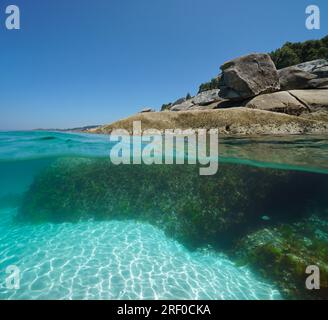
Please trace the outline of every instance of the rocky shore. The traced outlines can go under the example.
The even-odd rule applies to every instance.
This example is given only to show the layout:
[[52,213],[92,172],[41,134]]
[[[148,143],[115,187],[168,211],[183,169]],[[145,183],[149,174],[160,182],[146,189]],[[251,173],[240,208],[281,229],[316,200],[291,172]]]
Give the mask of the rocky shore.
[[172,128],[187,129],[191,128],[195,129],[202,128],[206,129],[217,128],[220,134],[233,135],[269,135],[300,134],[309,133],[313,134],[328,133],[328,122],[315,119],[310,119],[272,112],[260,110],[254,110],[247,108],[235,108],[213,110],[170,112],[155,112],[138,114],[123,120],[97,128],[93,132],[98,133],[109,134],[116,129],[124,129],[132,133],[133,121],[141,121],[143,130],[150,129],[156,129],[162,131]]
[[218,128],[221,134],[235,135],[250,135],[265,134],[269,135],[313,133],[328,133],[328,61],[323,59],[315,60],[278,70],[268,54],[251,54],[230,61],[221,66],[221,73],[217,79],[219,88],[202,92],[193,97],[179,98],[176,102],[164,105],[159,113],[150,108],[145,108],[138,114],[111,124],[92,129],[88,132],[101,133],[110,133],[114,129],[124,129],[131,131],[133,121],[141,119],[144,129],[156,129],[161,130],[178,128],[182,129],[191,128]]

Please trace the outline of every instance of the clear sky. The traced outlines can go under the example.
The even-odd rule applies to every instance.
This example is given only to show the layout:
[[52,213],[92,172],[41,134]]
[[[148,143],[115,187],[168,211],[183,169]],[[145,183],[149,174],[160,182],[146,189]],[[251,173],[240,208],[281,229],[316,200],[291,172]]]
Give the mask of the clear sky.
[[[162,104],[172,101],[188,93],[195,94],[200,83],[207,81],[219,73],[219,66],[227,60],[252,52],[268,52],[279,47],[287,41],[301,41],[320,38],[328,34],[328,0],[248,0],[46,0],[1,0],[0,9],[0,130],[43,128],[63,128],[108,123],[135,113],[144,107],[160,108]],[[305,7],[311,4],[318,4],[321,10],[321,30],[310,31],[305,28]],[[21,30],[9,31],[5,28],[5,7],[11,4],[19,5],[21,12]]]

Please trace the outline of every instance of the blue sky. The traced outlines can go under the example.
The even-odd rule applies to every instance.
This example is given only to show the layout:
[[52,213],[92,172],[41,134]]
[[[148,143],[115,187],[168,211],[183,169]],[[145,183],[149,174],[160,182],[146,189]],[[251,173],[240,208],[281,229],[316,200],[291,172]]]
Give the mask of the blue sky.
[[[292,0],[264,1],[260,0],[71,0],[2,0],[0,7],[0,130],[44,128],[64,128],[84,125],[108,123],[123,118],[148,106],[157,108],[184,95],[188,92],[194,94],[200,84],[216,76],[222,63],[235,57],[252,52],[268,52],[279,47],[287,41],[301,41],[320,38],[328,34],[328,1]],[[5,27],[5,7],[11,4],[19,5],[21,12],[21,31],[8,31]],[[310,31],[305,28],[305,7],[311,4],[318,4],[321,10],[321,30]]]

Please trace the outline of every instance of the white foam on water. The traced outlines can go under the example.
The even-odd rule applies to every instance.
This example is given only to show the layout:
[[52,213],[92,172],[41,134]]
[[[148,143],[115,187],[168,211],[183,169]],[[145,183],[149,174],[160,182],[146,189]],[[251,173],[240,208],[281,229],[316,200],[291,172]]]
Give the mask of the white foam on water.
[[[256,276],[246,267],[241,268],[236,266],[224,255],[202,251],[190,252],[180,244],[166,237],[162,231],[150,225],[131,221],[127,222],[110,221],[106,222],[83,222],[75,224],[66,224],[16,225],[11,221],[15,212],[9,209],[0,211],[0,299],[281,299],[279,292],[270,284],[264,282]],[[6,288],[5,281],[6,275],[5,270],[8,265],[16,265],[20,270],[20,289],[14,290]]]

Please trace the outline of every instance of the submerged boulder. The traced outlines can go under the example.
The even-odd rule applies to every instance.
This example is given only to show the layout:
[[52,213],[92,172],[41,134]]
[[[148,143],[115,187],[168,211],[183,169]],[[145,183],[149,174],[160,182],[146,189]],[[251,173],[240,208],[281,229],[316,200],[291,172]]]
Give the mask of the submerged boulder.
[[325,192],[323,185],[326,176],[322,175],[232,164],[221,163],[217,174],[212,176],[199,176],[199,167],[195,165],[112,165],[108,159],[65,159],[57,162],[37,177],[26,194],[19,215],[20,220],[32,222],[53,222],[76,221],[92,219],[135,219],[148,222],[161,227],[169,235],[189,246],[201,246],[205,245],[222,246],[229,244],[237,238],[265,223],[261,218],[265,214],[273,217],[274,221],[283,221],[293,215],[299,217],[306,214],[307,204],[312,197]]
[[[291,299],[328,299],[328,212],[322,217],[315,216],[293,223],[280,225],[276,227],[268,227],[248,235],[238,243],[236,251],[240,264],[244,263],[253,266],[262,276],[275,282],[284,296]],[[320,273],[320,290],[308,290],[305,285],[307,277],[306,270],[310,266],[315,266],[319,267]]]
[[221,66],[222,74],[220,82],[220,97],[225,99],[242,100],[256,96],[260,94],[274,92],[280,90],[279,77],[275,65],[268,54],[251,54],[228,62]]

